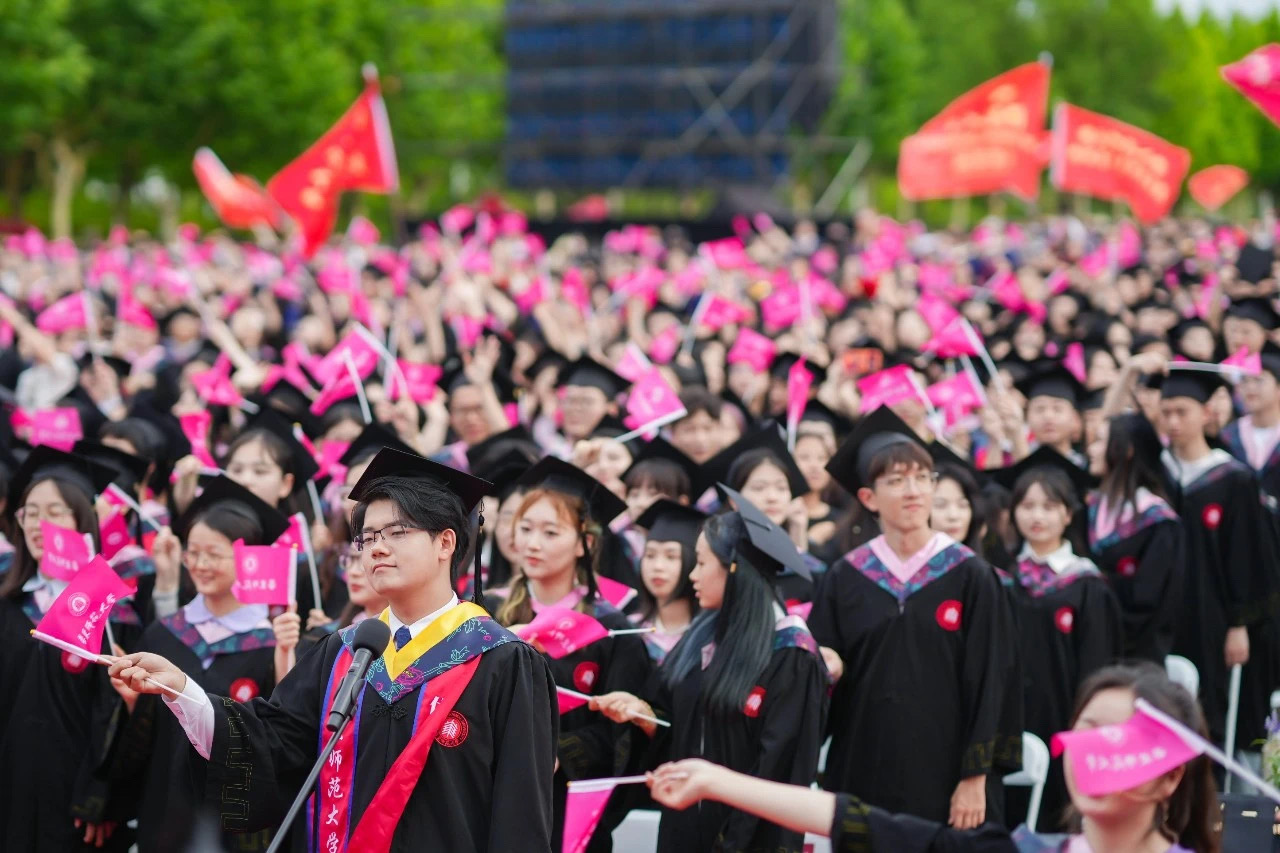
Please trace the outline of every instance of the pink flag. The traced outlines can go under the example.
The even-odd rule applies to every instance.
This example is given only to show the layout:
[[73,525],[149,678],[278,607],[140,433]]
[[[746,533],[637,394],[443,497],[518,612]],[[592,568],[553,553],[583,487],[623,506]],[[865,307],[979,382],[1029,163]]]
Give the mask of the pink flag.
[[36,328],[48,334],[60,334],[71,330],[88,329],[90,310],[87,303],[89,297],[86,290],[63,297],[41,312],[36,318]]
[[777,287],[776,289],[760,303],[761,315],[766,327],[776,331],[784,330],[800,319],[803,306],[800,288],[793,286]]
[[530,314],[536,306],[547,299],[544,280],[540,275],[532,278],[524,289],[517,293],[512,293],[512,297],[521,314]]
[[210,452],[208,441],[208,433],[211,426],[212,416],[206,409],[193,413],[189,413],[179,416],[179,420],[185,435],[191,443],[192,453],[205,465],[211,468],[216,468],[217,464]]
[[971,374],[966,371],[962,371],[949,378],[939,381],[927,389],[927,395],[931,402],[939,408],[968,411],[982,406],[982,395],[980,390],[975,386]]
[[239,391],[234,385],[228,375],[216,365],[211,369],[192,374],[191,380],[198,394],[203,401],[209,404],[227,406],[237,406],[243,398]]
[[743,327],[738,332],[734,342],[727,355],[726,360],[729,365],[741,363],[748,365],[757,372],[767,371],[773,362],[776,352],[776,345],[773,340],[749,327]]
[[798,616],[802,619],[807,620],[812,610],[813,602],[787,601],[786,611],[789,615]]
[[109,561],[124,548],[135,543],[130,533],[124,513],[116,512],[100,525],[100,531],[102,544],[101,555]]
[[649,354],[653,362],[660,364],[667,364],[673,359],[681,344],[681,326],[677,323],[672,323],[650,341]]
[[344,367],[342,371],[333,375],[310,406],[309,410],[313,415],[321,416],[333,405],[344,400],[357,396],[357,387],[350,373]]
[[609,636],[608,630],[596,619],[584,613],[563,607],[545,607],[526,625],[516,632],[520,637],[528,642],[536,641],[551,658],[560,659],[588,645]]
[[917,396],[917,391],[911,375],[912,368],[908,365],[898,365],[858,379],[857,384],[861,398],[860,412],[864,414],[874,410],[883,405],[890,405]]
[[1122,724],[1057,733],[1051,739],[1053,755],[1057,756],[1066,751],[1066,760],[1070,763],[1075,787],[1087,796],[1097,797],[1135,788],[1160,776],[1196,757],[1201,752],[1184,742],[1178,735],[1140,709],[1136,709],[1132,717]]
[[450,323],[460,346],[465,349],[473,348],[484,330],[484,319],[467,314],[459,314],[451,318]]
[[557,689],[558,707],[558,711],[560,715],[567,713],[586,704],[589,700],[580,696],[565,692],[563,689]]
[[132,284],[126,283],[122,286],[117,308],[118,319],[123,323],[150,330],[155,330],[158,326],[156,320],[144,304],[134,296]]
[[813,376],[807,368],[805,360],[802,356],[789,368],[787,380],[787,418],[788,428],[792,430],[799,423],[808,400],[813,380]]
[[288,605],[296,600],[296,549],[271,546],[245,546],[242,540],[236,540],[233,545],[236,568],[236,579],[231,592],[239,602],[246,604]]
[[677,418],[685,411],[676,392],[667,382],[659,370],[652,369],[634,384],[626,404],[627,414],[624,421],[629,428],[636,429],[649,425],[659,426],[659,420],[666,424]]
[[40,562],[40,571],[48,577],[68,581],[75,577],[93,558],[92,538],[90,534],[81,534],[74,530],[67,529],[42,520],[40,526],[43,552]]
[[1273,122],[1280,124],[1280,44],[1273,43],[1258,48],[1240,60],[1221,68],[1221,73],[1225,80],[1233,86],[1252,102]]
[[622,583],[597,574],[595,579],[597,588],[602,597],[617,609],[621,610],[637,596],[637,591],[633,588]]
[[305,527],[305,516],[301,513],[296,513],[289,518],[289,525],[285,532],[273,543],[274,547],[285,549],[295,548],[304,549],[304,544],[306,540]]
[[474,222],[475,214],[471,208],[465,205],[457,205],[441,215],[440,220],[441,228],[445,233],[456,236],[460,234]]
[[725,270],[741,269],[750,262],[741,239],[734,237],[703,243],[700,248],[702,252],[719,268]]
[[33,631],[34,636],[76,656],[89,661],[95,660],[102,645],[102,637],[112,606],[135,591],[117,575],[104,558],[95,557],[71,579],[67,587],[58,597]]
[[1233,354],[1222,361],[1220,366],[1236,368],[1244,375],[1257,376],[1262,373],[1260,355],[1256,353],[1250,353],[1247,347],[1242,347]]
[[439,365],[413,363],[403,360],[397,360],[397,364],[403,377],[403,384],[398,377],[388,380],[388,396],[392,401],[399,400],[401,385],[405,385],[410,398],[419,403],[429,402],[434,396],[443,373],[442,369]]
[[377,227],[369,220],[362,216],[354,216],[348,225],[347,236],[361,246],[372,246],[380,240],[380,233]]
[[590,306],[589,296],[584,278],[581,270],[575,267],[571,267],[564,272],[561,282],[560,289],[561,297],[585,314]]
[[335,347],[314,365],[312,371],[319,382],[327,384],[337,375],[346,375],[346,370],[344,353],[349,352],[361,379],[367,379],[377,367],[380,355],[372,343],[356,329],[346,335]]
[[330,439],[325,442],[317,457],[317,462],[319,470],[314,479],[318,480],[327,477],[340,481],[345,477],[347,468],[338,461],[343,457],[350,448],[350,442],[344,442]]
[[937,334],[948,327],[953,321],[959,317],[959,312],[949,303],[932,292],[923,292],[918,300],[915,307],[932,332]]
[[79,411],[73,407],[38,409],[33,416],[29,441],[31,445],[46,445],[69,453],[75,443],[83,438],[83,434]]
[[974,339],[969,333],[962,319],[957,315],[955,319],[940,331],[936,331],[924,347],[925,351],[933,352],[940,358],[953,358],[965,355],[978,355],[979,351]]
[[565,808],[562,853],[584,853],[599,822],[614,788],[613,784],[576,791],[574,783],[570,783]]
[[1067,345],[1065,356],[1063,360],[1063,365],[1079,382],[1085,383],[1087,374],[1087,367],[1085,361],[1083,344],[1076,342]]
[[709,300],[707,307],[701,311],[701,323],[708,329],[714,332],[729,324],[740,324],[750,319],[750,312],[741,305],[717,295],[712,295],[702,297]]
[[637,344],[631,342],[627,346],[622,357],[615,367],[615,371],[621,376],[631,382],[636,382],[649,372],[652,368],[652,364]]

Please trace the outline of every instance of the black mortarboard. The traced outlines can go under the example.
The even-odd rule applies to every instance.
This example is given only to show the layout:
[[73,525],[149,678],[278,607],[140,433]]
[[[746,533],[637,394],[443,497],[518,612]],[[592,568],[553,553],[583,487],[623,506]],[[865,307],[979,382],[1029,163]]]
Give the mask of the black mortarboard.
[[313,456],[294,434],[293,425],[280,413],[270,408],[264,408],[247,423],[246,430],[263,430],[276,436],[284,442],[289,450],[292,472],[295,477],[295,488],[300,488],[319,472],[319,467]]
[[833,410],[816,398],[808,401],[799,422],[815,421],[831,425],[837,439],[841,439],[853,430],[853,420]]
[[384,448],[391,448],[406,454],[416,455],[412,448],[383,426],[373,423],[365,426],[361,433],[355,438],[339,461],[342,466],[349,468],[371,458]]
[[783,465],[793,496],[799,496],[808,492],[808,484],[790,452],[777,424],[771,420],[746,433],[733,444],[718,453],[700,467],[694,482],[694,495],[700,495],[708,489],[727,479],[736,462],[746,453],[760,449],[769,450]]
[[96,436],[108,420],[96,403],[82,385],[76,385],[58,402],[57,406],[75,408],[78,413],[83,435],[90,436]]
[[632,466],[623,474],[624,478],[639,464],[646,461],[662,459],[673,463],[686,473],[689,478],[691,485],[698,477],[699,465],[684,453],[659,436],[648,442],[644,442],[637,448],[633,458]]
[[1259,354],[1262,368],[1280,380],[1280,348],[1268,339]]
[[1011,490],[1022,475],[1031,470],[1042,467],[1056,468],[1067,475],[1075,487],[1079,496],[1083,497],[1086,492],[1097,485],[1098,480],[1085,469],[1077,465],[1055,450],[1045,445],[1041,445],[1029,455],[1013,465],[991,471],[990,475],[995,482]]
[[568,360],[558,352],[548,347],[539,354],[524,372],[527,379],[532,383],[545,369],[554,368],[558,371],[568,364]]
[[512,428],[493,435],[486,439],[468,447],[466,451],[469,466],[474,470],[488,458],[495,457],[513,449],[520,451],[529,456],[532,462],[542,455],[536,442],[526,427],[518,425]]
[[1270,300],[1265,298],[1248,298],[1232,302],[1226,311],[1226,316],[1234,317],[1251,320],[1259,324],[1264,329],[1269,331],[1280,327],[1280,318]]
[[303,429],[304,433],[311,437],[317,437],[320,432],[318,419],[310,411],[311,400],[300,388],[285,379],[280,379],[271,387],[270,391],[252,396],[250,400],[264,410],[269,409],[277,411],[290,423],[298,423]]
[[1170,365],[1170,373],[1163,377],[1157,386],[1161,392],[1162,398],[1188,397],[1202,404],[1207,402],[1219,388],[1226,386],[1226,381],[1222,375],[1216,372],[1183,370],[1177,369],[1177,363]]
[[736,544],[735,562],[743,558],[767,578],[773,578],[788,570],[806,579],[811,579],[812,574],[787,532],[769,520],[767,516],[739,493],[721,484],[716,485],[723,502],[732,505],[742,518],[746,532],[746,539]]
[[129,376],[133,366],[124,359],[116,356],[104,354],[95,356],[94,352],[85,352],[76,362],[81,371],[87,370],[96,358],[109,366],[116,374],[118,378],[123,379]]
[[167,337],[170,333],[169,326],[176,319],[182,316],[189,316],[199,320],[200,316],[197,312],[186,306],[179,306],[166,314],[159,319],[159,326],[163,335]]
[[947,444],[939,440],[935,440],[929,444],[927,449],[934,462],[935,467],[946,465],[964,470],[977,480],[985,479],[970,460],[959,455]]
[[745,402],[726,386],[719,395],[723,402],[737,410],[741,414],[744,426],[743,427],[744,432],[752,429],[755,425],[756,418]]
[[[769,369],[770,376],[775,379],[786,380],[791,368],[800,360],[801,356],[795,353],[785,352],[776,356]],[[806,359],[804,368],[812,377],[814,386],[821,385],[825,380],[828,372],[826,368],[815,363],[810,359]]]
[[593,387],[601,389],[610,400],[627,390],[631,383],[613,371],[585,355],[568,364],[561,369],[557,377],[556,387],[579,386]]
[[1101,409],[1105,403],[1106,390],[1101,388],[1086,392],[1080,403],[1079,407],[1081,411],[1095,411]]
[[125,452],[92,440],[79,440],[73,447],[72,452],[98,463],[110,467],[116,471],[115,483],[130,492],[141,482],[151,464],[151,460]]
[[536,462],[536,457],[511,446],[510,448],[487,456],[480,460],[471,464],[471,472],[476,476],[492,484],[488,494],[505,499],[518,486],[518,481]]
[[617,438],[633,431],[620,419],[607,413],[591,432],[590,438]]
[[386,477],[403,477],[436,481],[461,499],[464,512],[470,513],[491,488],[491,483],[454,468],[417,455],[390,448],[383,448],[376,455],[350,493],[351,500],[360,501],[374,480]]
[[707,516],[695,508],[667,499],[660,499],[652,504],[636,521],[636,525],[648,531],[647,540],[667,542],[674,541],[683,544],[691,554],[702,526]]
[[887,406],[882,406],[861,418],[850,437],[840,446],[826,467],[827,472],[851,494],[856,494],[859,488],[872,485],[869,481],[869,466],[875,454],[895,444],[913,441],[922,448],[927,448],[919,436]]
[[274,543],[290,527],[290,521],[286,516],[228,477],[224,475],[211,479],[178,520],[174,530],[179,537],[185,540],[196,518],[204,511],[217,504],[227,503],[236,505],[257,521],[263,532],[264,545]]
[[[472,384],[465,374],[465,366],[459,361],[455,360],[453,364],[446,367],[441,379],[439,387],[443,388],[451,396],[459,387]],[[515,400],[515,384],[507,373],[495,370],[491,378],[492,386],[500,401],[505,404]]]
[[1017,383],[1015,387],[1029,400],[1043,396],[1053,397],[1066,400],[1076,407],[1085,393],[1084,387],[1075,376],[1056,360],[1036,363],[1031,374]]
[[1271,250],[1263,249],[1250,242],[1242,247],[1235,263],[1240,279],[1254,284],[1271,277],[1274,255]]
[[603,484],[573,465],[555,457],[545,457],[519,477],[518,483],[531,488],[542,487],[577,497],[584,502],[592,519],[604,527],[626,509],[626,504]]
[[76,483],[89,497],[91,502],[109,486],[116,477],[115,469],[81,456],[64,452],[48,446],[42,445],[33,448],[14,474],[9,486],[7,507],[12,511],[20,505],[25,492],[31,484],[55,476],[62,480]]

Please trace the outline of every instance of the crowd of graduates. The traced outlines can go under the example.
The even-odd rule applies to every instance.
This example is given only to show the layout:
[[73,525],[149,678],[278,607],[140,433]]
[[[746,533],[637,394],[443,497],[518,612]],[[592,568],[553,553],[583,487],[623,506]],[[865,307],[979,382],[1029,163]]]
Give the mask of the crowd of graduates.
[[[318,751],[316,723],[355,625],[381,617],[395,637],[359,711],[347,788],[333,788],[291,828],[292,850],[331,850],[322,817],[346,795],[351,832],[434,702],[400,700],[455,659],[482,658],[438,735],[388,849],[560,850],[569,782],[649,774],[649,784],[618,788],[583,850],[605,850],[630,810],[662,808],[659,851],[801,851],[807,829],[844,850],[1075,850],[1081,831],[1095,850],[1217,850],[1215,784],[1203,757],[1119,798],[1084,798],[1054,759],[1035,826],[1025,827],[1027,795],[1000,782],[1021,768],[1023,737],[1126,720],[1139,696],[1216,741],[1256,753],[1280,674],[1280,356],[1274,221],[1165,220],[1153,227],[1059,216],[936,233],[870,212],[827,225],[735,219],[734,236],[694,246],[679,229],[628,225],[595,241],[570,233],[548,245],[518,212],[486,205],[456,209],[396,249],[362,226],[305,261],[292,251],[184,229],[170,242],[125,232],[88,247],[22,234],[0,249],[0,533],[0,836],[11,851],[265,849]],[[135,593],[110,611],[109,670],[28,636],[68,582],[45,569],[47,524],[85,534]],[[283,541],[298,545],[296,601],[280,607],[238,601],[236,548]],[[548,607],[591,615],[607,635],[562,655],[518,640]],[[405,566],[424,553],[446,565],[448,611],[417,606]],[[631,389],[657,383],[680,401],[651,422]],[[1168,655],[1184,656],[1200,674],[1196,698],[1162,675]],[[193,704],[140,689],[143,670],[172,682]],[[1233,667],[1242,666],[1238,715],[1227,719]]]

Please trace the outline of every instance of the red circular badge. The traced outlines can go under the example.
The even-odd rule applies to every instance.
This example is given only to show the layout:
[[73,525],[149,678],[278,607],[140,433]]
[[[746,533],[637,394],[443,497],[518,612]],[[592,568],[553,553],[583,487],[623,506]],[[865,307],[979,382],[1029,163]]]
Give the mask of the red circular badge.
[[962,604],[957,600],[946,600],[939,605],[935,613],[935,618],[939,626],[948,631],[957,631],[961,628]]
[[1209,530],[1216,530],[1219,526],[1221,522],[1223,513],[1222,507],[1216,503],[1207,505],[1202,512],[1202,522]]
[[595,685],[598,679],[600,668],[598,664],[594,662],[587,661],[579,664],[575,669],[573,675],[573,680],[576,688],[580,691],[585,693],[591,691]]
[[758,717],[764,701],[766,691],[763,687],[757,686],[750,691],[745,701],[743,711],[746,716],[753,718]]
[[68,652],[62,652],[60,659],[61,664],[65,671],[75,674],[78,674],[84,671],[89,665],[89,661],[83,658]]
[[1060,632],[1067,634],[1072,632],[1074,625],[1074,612],[1072,608],[1068,607],[1062,607],[1057,610],[1054,615],[1055,625]]
[[1137,572],[1137,559],[1131,556],[1122,557],[1117,563],[1116,568],[1117,573],[1126,578],[1131,577]]
[[469,724],[465,717],[456,711],[451,711],[441,726],[440,730],[436,737],[436,742],[443,746],[451,748],[459,746],[467,739],[469,732]]
[[241,678],[232,682],[229,689],[229,696],[236,701],[243,702],[247,702],[254,698],[260,694],[260,690],[256,682],[249,678]]

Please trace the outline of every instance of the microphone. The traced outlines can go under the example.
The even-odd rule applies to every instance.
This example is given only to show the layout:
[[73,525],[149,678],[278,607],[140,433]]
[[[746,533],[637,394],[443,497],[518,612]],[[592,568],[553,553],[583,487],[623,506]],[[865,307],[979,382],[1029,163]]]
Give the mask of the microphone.
[[355,700],[364,681],[367,670],[372,661],[382,655],[391,639],[390,627],[379,619],[371,618],[363,621],[357,626],[352,644],[353,661],[340,684],[327,720],[326,727],[329,731],[337,731],[352,716]]

